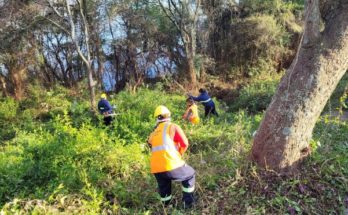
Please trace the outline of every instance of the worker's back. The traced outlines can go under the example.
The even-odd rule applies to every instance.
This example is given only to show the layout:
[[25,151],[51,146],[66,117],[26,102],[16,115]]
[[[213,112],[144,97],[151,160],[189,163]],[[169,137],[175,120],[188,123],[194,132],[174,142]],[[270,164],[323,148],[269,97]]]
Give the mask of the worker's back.
[[108,101],[109,100],[103,99],[101,99],[98,103],[98,109],[101,114],[107,113],[111,113],[112,111],[112,107]]
[[165,172],[172,170],[181,166],[186,163],[183,161],[175,143],[171,137],[170,132],[170,127],[173,126],[170,122],[160,122],[157,127],[151,134],[148,141],[151,146],[152,153],[151,158],[151,173]]

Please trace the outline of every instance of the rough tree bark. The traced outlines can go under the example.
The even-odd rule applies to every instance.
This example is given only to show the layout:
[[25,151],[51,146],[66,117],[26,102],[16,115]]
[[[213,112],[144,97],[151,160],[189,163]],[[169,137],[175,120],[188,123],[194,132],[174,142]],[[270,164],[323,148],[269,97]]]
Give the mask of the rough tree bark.
[[310,154],[309,142],[312,136],[312,132],[316,122],[329,98],[340,80],[347,70],[348,66],[348,0],[340,0],[340,6],[330,12],[323,32],[319,32],[320,13],[319,8],[319,0],[308,0],[306,4],[306,12],[305,29],[300,48],[291,66],[283,78],[273,99],[267,110],[263,120],[254,139],[251,157],[258,164],[263,167],[271,169],[281,173],[289,173],[297,168],[300,161]]
[[188,72],[187,70],[188,77],[190,81],[191,84],[192,82],[192,86],[195,86],[197,81],[196,75],[196,71],[194,63],[194,57],[193,57],[190,55],[187,56]]
[[5,97],[7,97],[9,95],[6,82],[5,78],[0,74],[0,88],[2,92],[2,96]]
[[98,68],[97,72],[98,76],[98,80],[99,84],[101,90],[104,90],[104,83],[103,79],[104,69],[104,65],[102,57],[103,53],[102,54],[101,44],[102,46],[101,41],[98,34],[96,37],[95,42],[96,40],[95,48],[97,53],[96,53]]
[[10,75],[12,83],[13,83],[14,95],[15,99],[18,101],[22,100],[24,97],[25,91],[24,87],[24,83],[23,83],[25,78],[26,68],[18,68],[14,67],[10,72]]

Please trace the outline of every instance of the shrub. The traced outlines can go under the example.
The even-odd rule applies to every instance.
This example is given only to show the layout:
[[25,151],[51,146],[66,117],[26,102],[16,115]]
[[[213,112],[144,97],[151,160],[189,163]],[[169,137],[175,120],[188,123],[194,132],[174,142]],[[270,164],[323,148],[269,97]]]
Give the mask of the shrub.
[[16,123],[18,115],[18,104],[14,99],[10,98],[5,98],[1,100],[0,101],[0,121],[3,123],[0,123],[0,146],[3,141],[11,139],[15,136],[15,129],[14,124]]
[[260,81],[255,81],[242,88],[239,93],[239,97],[233,102],[231,103],[229,111],[236,111],[240,109],[244,109],[248,111],[250,113],[258,113],[258,112],[266,110],[277,88],[278,82],[280,81],[276,80],[264,80]]
[[[294,179],[283,178],[275,175],[269,178],[248,161],[247,157],[251,147],[253,133],[257,128],[262,118],[262,114],[256,112],[251,115],[241,106],[236,106],[236,112],[225,112],[218,103],[219,118],[202,119],[202,123],[195,126],[188,124],[180,119],[185,107],[185,96],[176,94],[168,94],[158,90],[151,90],[143,88],[136,93],[123,92],[111,99],[112,103],[117,105],[117,116],[112,126],[106,128],[83,113],[89,102],[80,98],[74,103],[72,98],[66,97],[69,101],[62,112],[51,116],[51,120],[43,122],[36,118],[28,118],[25,111],[31,111],[31,108],[24,110],[13,124],[17,132],[15,137],[4,142],[0,147],[0,201],[1,213],[45,214],[49,213],[86,214],[179,214],[186,213],[177,208],[181,203],[181,189],[180,184],[173,185],[174,207],[165,209],[160,205],[154,177],[149,173],[149,153],[146,140],[155,123],[152,113],[157,105],[164,104],[172,110],[173,121],[182,127],[189,139],[190,146],[183,158],[197,171],[197,194],[200,198],[196,207],[187,213],[235,214],[258,213],[274,214],[288,211],[290,207],[302,213],[340,213],[347,188],[344,178],[347,174],[346,137],[348,129],[346,123],[328,118],[322,118],[315,129],[312,142],[313,156],[307,160],[302,170],[303,174]],[[255,80],[246,88],[240,98],[240,105],[260,92],[269,92],[275,85],[271,80]],[[30,126],[23,126],[22,119],[33,124]],[[57,92],[47,97],[64,97]],[[16,106],[10,102],[6,102],[2,105]]]

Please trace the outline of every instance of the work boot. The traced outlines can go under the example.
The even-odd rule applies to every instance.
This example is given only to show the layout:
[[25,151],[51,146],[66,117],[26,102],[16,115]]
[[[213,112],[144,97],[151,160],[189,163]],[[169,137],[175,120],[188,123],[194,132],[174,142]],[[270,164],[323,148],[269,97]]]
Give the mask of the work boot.
[[170,200],[166,201],[162,202],[162,203],[164,206],[165,207],[169,207],[167,206],[171,205],[172,200]]
[[183,201],[183,208],[185,209],[189,209],[193,207],[194,207],[194,206],[198,201],[198,195],[196,193],[192,193],[194,194],[191,194],[191,198],[187,199]]
[[183,205],[183,209],[191,209],[193,207],[194,203],[188,203],[184,202]]

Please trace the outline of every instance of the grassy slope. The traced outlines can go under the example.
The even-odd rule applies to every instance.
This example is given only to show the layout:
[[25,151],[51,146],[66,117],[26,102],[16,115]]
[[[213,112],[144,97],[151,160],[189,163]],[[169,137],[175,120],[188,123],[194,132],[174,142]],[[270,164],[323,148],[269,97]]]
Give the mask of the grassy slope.
[[[102,213],[135,214],[246,214],[285,214],[305,213],[310,214],[339,214],[344,212],[344,203],[348,195],[348,159],[346,155],[348,147],[348,123],[322,117],[318,122],[312,142],[313,154],[304,164],[299,175],[291,179],[269,174],[267,176],[246,159],[251,146],[253,132],[261,121],[262,113],[250,115],[246,111],[226,112],[223,104],[218,105],[222,117],[204,120],[202,124],[194,127],[186,124],[180,119],[184,109],[185,96],[164,94],[161,89],[154,90],[142,89],[136,94],[123,92],[110,100],[117,105],[118,115],[113,128],[104,129],[98,119],[94,119],[88,112],[88,102],[65,90],[60,88],[48,93],[32,88],[33,97],[19,104],[9,99],[0,101],[0,119],[1,123],[0,144],[0,206],[5,213],[36,213],[41,214],[54,213],[98,214]],[[179,209],[181,193],[179,184],[174,185],[174,207],[163,209],[156,191],[156,182],[149,172],[149,153],[146,147],[146,139],[155,124],[151,113],[158,104],[166,104],[173,111],[173,121],[181,125],[189,138],[191,144],[185,159],[197,170],[197,192],[200,198],[196,208],[185,212]],[[252,85],[242,95],[241,100],[257,99],[253,93],[259,93],[259,88]],[[266,95],[271,95],[275,88],[266,83],[263,88]],[[238,109],[234,106],[229,111]],[[256,109],[256,101],[252,107]],[[84,91],[75,93],[81,95]]]

